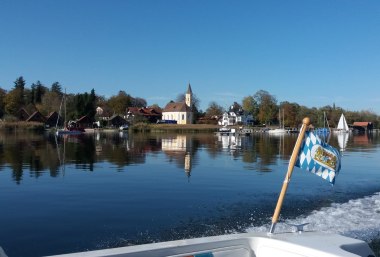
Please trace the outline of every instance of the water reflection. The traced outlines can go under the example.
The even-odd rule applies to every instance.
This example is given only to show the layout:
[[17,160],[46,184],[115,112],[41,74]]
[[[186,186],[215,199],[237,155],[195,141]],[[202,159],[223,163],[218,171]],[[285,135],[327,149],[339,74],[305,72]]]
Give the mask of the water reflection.
[[[250,165],[245,165],[245,169],[260,172],[269,172],[279,160],[286,162],[291,155],[297,135],[270,136],[264,133],[259,133],[252,136],[217,136],[212,134],[130,134],[123,132],[101,132],[87,135],[56,137],[49,133],[41,135],[20,133],[0,134],[0,171],[7,167],[11,168],[13,180],[20,184],[25,171],[31,176],[37,178],[47,171],[52,178],[64,174],[66,165],[72,165],[75,169],[94,172],[96,163],[108,162],[116,171],[124,171],[124,166],[135,165],[141,165],[145,163],[148,155],[164,154],[169,165],[174,164],[185,172],[188,178],[192,171],[199,163],[198,159],[199,151],[205,151],[211,159],[215,159],[219,156],[227,154]],[[377,134],[364,134],[341,138],[334,136],[330,139],[330,144],[344,151],[350,151],[350,148],[359,148],[374,149],[378,138]]]

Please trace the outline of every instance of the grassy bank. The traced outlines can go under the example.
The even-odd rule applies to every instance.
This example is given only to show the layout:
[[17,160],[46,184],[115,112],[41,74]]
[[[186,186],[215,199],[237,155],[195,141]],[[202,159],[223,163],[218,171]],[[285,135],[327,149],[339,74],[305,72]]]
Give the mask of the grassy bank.
[[44,131],[45,128],[43,123],[35,122],[15,121],[16,122],[8,121],[3,121],[1,122],[0,123],[0,130],[5,131],[42,131],[40,132]]

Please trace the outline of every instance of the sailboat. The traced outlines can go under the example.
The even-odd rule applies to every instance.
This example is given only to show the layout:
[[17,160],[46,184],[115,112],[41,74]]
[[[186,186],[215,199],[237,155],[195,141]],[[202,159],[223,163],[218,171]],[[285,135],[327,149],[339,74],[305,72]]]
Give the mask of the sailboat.
[[268,133],[270,134],[279,135],[287,133],[287,132],[284,128],[284,111],[282,110],[283,111],[282,120],[281,119],[281,110],[279,110],[279,126],[280,124],[279,128],[269,130]]
[[[74,135],[78,135],[83,133],[86,131],[82,128],[78,127],[74,121],[70,121],[66,123],[66,90],[65,93],[62,98],[62,100],[60,106],[59,114],[57,119],[56,128],[56,136],[68,134]],[[65,127],[63,129],[59,129],[58,126],[59,121],[61,116],[62,105],[64,105],[64,123],[63,123]]]
[[340,133],[347,133],[349,132],[349,128],[346,121],[344,114],[342,112],[342,114],[339,120],[338,125],[335,131],[335,132]]
[[315,128],[314,130],[316,134],[324,139],[324,141],[328,142],[330,137],[331,131],[327,117],[325,112],[324,111],[323,123],[323,127],[319,128]]

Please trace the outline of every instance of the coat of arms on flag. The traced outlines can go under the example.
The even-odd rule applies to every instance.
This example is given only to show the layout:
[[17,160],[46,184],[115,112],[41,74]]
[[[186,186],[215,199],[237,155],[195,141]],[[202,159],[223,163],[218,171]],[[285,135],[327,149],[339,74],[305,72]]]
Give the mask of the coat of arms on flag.
[[335,182],[335,177],[338,173],[341,167],[340,154],[338,150],[324,142],[315,134],[308,130],[305,134],[305,138],[303,142],[295,165],[301,168],[309,171],[327,180],[332,184],[336,183]]

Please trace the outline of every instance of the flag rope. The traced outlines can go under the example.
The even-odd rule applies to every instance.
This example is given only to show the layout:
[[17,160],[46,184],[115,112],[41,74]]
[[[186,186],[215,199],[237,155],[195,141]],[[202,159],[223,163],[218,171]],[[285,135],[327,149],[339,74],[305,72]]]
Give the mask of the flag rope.
[[297,158],[300,149],[305,133],[308,128],[310,124],[310,120],[307,116],[303,120],[303,124],[301,128],[294,148],[290,159],[287,172],[282,187],[277,203],[272,219],[272,224],[269,233],[274,233],[276,223],[277,223],[280,213],[285,196],[287,189]]

